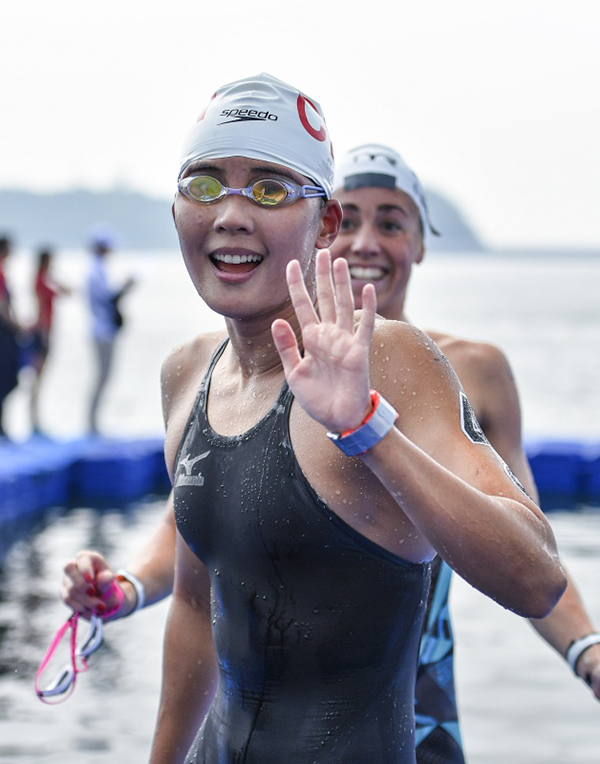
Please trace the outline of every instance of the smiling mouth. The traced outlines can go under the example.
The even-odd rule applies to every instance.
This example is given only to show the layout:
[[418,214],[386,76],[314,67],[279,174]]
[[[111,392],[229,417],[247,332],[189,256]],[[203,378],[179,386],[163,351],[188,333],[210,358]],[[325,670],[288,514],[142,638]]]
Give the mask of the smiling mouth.
[[386,276],[388,272],[386,269],[376,266],[360,266],[354,265],[349,267],[350,275],[352,279],[357,281],[372,282],[382,280]]
[[243,273],[248,272],[257,267],[263,261],[263,256],[256,254],[238,254],[218,253],[210,256],[211,260],[218,270],[231,273]]

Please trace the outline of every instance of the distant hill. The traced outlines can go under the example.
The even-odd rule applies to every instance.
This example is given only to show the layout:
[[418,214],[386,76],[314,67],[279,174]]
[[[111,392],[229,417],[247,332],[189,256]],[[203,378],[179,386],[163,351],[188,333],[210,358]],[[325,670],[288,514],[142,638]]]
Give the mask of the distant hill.
[[[0,190],[0,235],[5,233],[11,236],[18,247],[31,248],[47,245],[62,249],[76,249],[84,247],[91,227],[100,223],[108,225],[119,233],[121,247],[128,249],[173,250],[179,247],[171,215],[171,200],[154,198],[130,190],[115,190],[107,192],[94,192],[82,190],[45,194],[16,190]],[[443,235],[439,237],[431,237],[429,249],[436,251],[481,251],[487,249],[452,202],[436,192],[428,191],[431,218],[435,226]]]
[[469,224],[459,209],[447,197],[429,189],[426,192],[431,223],[441,236],[430,236],[427,247],[429,251],[486,251],[488,248]]

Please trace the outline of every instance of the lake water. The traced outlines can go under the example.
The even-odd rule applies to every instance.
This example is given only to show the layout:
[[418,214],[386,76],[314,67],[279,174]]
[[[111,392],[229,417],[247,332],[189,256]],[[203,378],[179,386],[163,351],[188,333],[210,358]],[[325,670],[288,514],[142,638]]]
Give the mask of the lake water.
[[[131,764],[147,760],[159,694],[161,645],[167,602],[142,611],[132,619],[107,626],[105,645],[90,661],[90,672],[80,676],[75,695],[61,706],[45,707],[33,694],[33,676],[52,635],[68,614],[56,597],[63,563],[84,546],[103,550],[117,566],[125,563],[156,522],[163,508],[160,500],[101,511],[83,507],[64,514],[58,511],[13,544],[0,574],[0,761],[7,764],[35,764],[39,762]],[[600,305],[592,285],[600,282],[600,259],[435,255],[417,271],[410,293],[410,318],[419,325],[445,329],[471,338],[491,340],[504,348],[513,364],[523,401],[525,432],[534,435],[600,439]],[[470,764],[597,764],[600,760],[600,707],[582,682],[574,679],[564,661],[543,644],[527,623],[497,606],[457,579],[452,594],[457,645],[457,678],[464,739]],[[160,365],[169,349],[200,331],[220,326],[221,319],[202,308],[176,255],[124,253],[113,261],[114,274],[136,272],[140,282],[126,303],[127,324],[119,348],[118,364],[106,401],[103,419],[107,433],[124,435],[157,434],[162,429],[158,380]],[[87,318],[81,291],[57,305],[56,337],[43,395],[44,422],[53,436],[68,437],[82,433],[92,357],[87,341]],[[600,509],[581,508],[579,512],[554,512],[550,516],[564,560],[573,575],[597,624],[600,620]],[[24,257],[17,254],[8,268],[22,315],[31,310],[26,288],[30,272]],[[28,435],[25,387],[12,396],[6,424],[17,438]],[[85,256],[69,252],[57,260],[57,277],[80,288],[85,270]]]
[[[525,434],[600,439],[600,304],[595,287],[600,281],[600,257],[502,257],[495,255],[454,255],[434,253],[415,269],[409,295],[409,317],[419,327],[443,329],[471,339],[492,341],[504,349],[510,358],[522,396]],[[103,415],[105,429],[111,433],[154,435],[162,430],[159,388],[159,368],[169,350],[201,331],[221,327],[222,319],[204,307],[194,291],[178,254],[116,253],[109,265],[116,280],[135,273],[139,283],[123,305],[126,319]],[[80,434],[84,425],[87,397],[94,360],[88,340],[88,318],[82,289],[87,263],[86,254],[73,252],[57,257],[56,276],[77,289],[77,293],[58,302],[53,352],[48,364],[42,402],[46,427],[54,435]],[[22,317],[32,315],[30,292],[31,262],[18,252],[9,262],[8,272],[15,294],[16,306]],[[15,436],[24,437],[28,431],[26,411],[27,397],[24,389],[14,394],[6,416],[6,425]]]

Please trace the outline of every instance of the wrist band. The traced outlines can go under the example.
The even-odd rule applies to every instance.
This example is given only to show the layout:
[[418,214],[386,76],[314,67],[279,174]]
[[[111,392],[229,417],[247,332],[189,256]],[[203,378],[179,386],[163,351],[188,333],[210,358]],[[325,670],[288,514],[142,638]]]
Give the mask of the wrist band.
[[145,604],[146,597],[145,596],[145,588],[141,581],[132,574],[124,569],[119,569],[116,576],[117,580],[128,581],[134,587],[136,594],[136,603],[131,613],[133,613],[143,608]]
[[576,669],[577,663],[584,651],[595,644],[600,644],[600,632],[596,632],[584,637],[583,637],[572,642],[569,646],[566,653],[565,658],[571,667],[574,673],[577,675]]
[[341,433],[327,432],[327,436],[346,456],[355,456],[366,452],[384,438],[388,433],[398,417],[396,410],[375,390],[371,390],[370,393],[373,409],[358,428]]

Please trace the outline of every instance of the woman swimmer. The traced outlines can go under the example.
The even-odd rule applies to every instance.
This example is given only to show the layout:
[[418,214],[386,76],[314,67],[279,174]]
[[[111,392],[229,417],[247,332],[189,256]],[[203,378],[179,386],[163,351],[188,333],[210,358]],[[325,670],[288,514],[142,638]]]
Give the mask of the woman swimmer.
[[428,339],[409,325],[375,320],[375,290],[366,286],[356,328],[347,266],[339,259],[331,270],[328,254],[314,252],[331,244],[340,224],[339,204],[331,200],[332,154],[320,108],[301,93],[266,74],[220,87],[190,136],[182,162],[174,215],[185,265],[200,296],[226,319],[227,334],[203,336],[171,355],[163,369],[167,462],[173,478],[175,513],[178,527],[175,583],[165,642],[163,688],[151,761],[338,762],[414,762],[413,713],[414,669],[431,560],[437,551],[472,584],[517,613],[540,617],[552,608],[565,586],[551,530],[540,511],[510,478],[489,445],[468,438],[461,428],[461,396],[455,375]]

